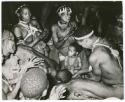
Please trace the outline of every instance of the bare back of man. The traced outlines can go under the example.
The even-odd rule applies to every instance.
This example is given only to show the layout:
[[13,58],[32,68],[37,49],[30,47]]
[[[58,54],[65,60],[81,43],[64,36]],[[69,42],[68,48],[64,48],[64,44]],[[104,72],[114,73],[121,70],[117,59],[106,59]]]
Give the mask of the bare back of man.
[[[111,45],[105,40],[107,39],[103,39],[94,35],[94,31],[91,29],[86,27],[82,27],[77,30],[79,31],[76,31],[76,35],[74,35],[76,40],[77,40],[78,44],[82,46],[83,48],[87,48],[92,50],[92,51],[89,58],[89,62],[90,66],[92,69],[90,73],[90,77],[89,75],[85,77],[87,80],[88,81],[82,80],[84,81],[80,80],[82,84],[80,85],[85,88],[83,89],[95,94],[101,97],[105,98],[114,97],[123,98],[123,74],[122,67],[120,63],[119,54],[119,52],[111,47]],[[76,88],[74,89],[78,88],[76,84]],[[89,84],[86,84],[87,83]]]
[[71,82],[70,82],[68,87],[70,91],[70,95],[69,95],[68,99],[103,99],[111,97],[123,98],[123,72],[122,72],[120,64],[118,63],[118,59],[112,54],[109,48],[102,46],[95,46],[89,58],[89,62],[92,67],[91,77],[86,80],[82,79],[83,80],[74,80]]
[[123,73],[118,62],[118,59],[114,57],[111,53],[111,52],[108,48],[101,46],[99,46],[95,48],[93,52],[90,56],[89,61],[92,67],[93,67],[93,71],[92,71],[95,76],[100,77],[99,79],[98,77],[99,80],[108,85],[115,85],[119,84],[118,85],[123,83]]
[[[81,91],[82,95],[81,94],[81,99],[83,99],[87,96],[84,96],[89,92],[93,94],[90,95],[90,93],[87,97],[90,99],[89,97],[95,97],[94,95],[101,97],[99,98],[103,98],[114,97],[123,98],[123,73],[118,62],[117,58],[116,58],[112,55],[110,50],[109,49],[102,46],[101,46],[94,48],[94,49],[90,56],[89,61],[89,62],[92,67],[92,73],[90,78],[86,78],[89,80],[74,80],[73,83],[70,83],[71,87],[72,85],[75,87],[71,88],[74,91],[76,91],[76,89],[79,94],[80,92],[80,91],[77,90],[84,90],[85,91]],[[76,97],[79,99],[79,97],[76,96],[69,96],[70,99],[76,99]],[[80,83],[77,85],[75,84]],[[86,90],[87,92],[85,92]],[[82,87],[79,87],[80,86]]]

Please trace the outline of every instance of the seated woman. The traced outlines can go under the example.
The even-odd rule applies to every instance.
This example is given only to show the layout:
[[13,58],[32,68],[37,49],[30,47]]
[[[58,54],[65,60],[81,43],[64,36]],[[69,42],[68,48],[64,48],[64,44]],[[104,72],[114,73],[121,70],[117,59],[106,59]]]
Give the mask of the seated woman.
[[62,56],[66,56],[68,53],[68,46],[72,43],[74,42],[74,38],[72,36],[73,33],[76,28],[76,26],[75,22],[71,22],[70,20],[72,11],[70,7],[64,6],[62,6],[58,8],[57,12],[60,19],[59,19],[57,23],[52,26],[52,38],[54,42],[54,45],[59,52],[60,54],[58,55]]
[[[20,44],[27,45],[31,47],[35,47],[38,46],[36,50],[37,50],[44,53],[43,50],[44,48],[45,50],[45,45],[47,45],[42,41],[41,43],[41,40],[48,34],[46,33],[42,33],[45,31],[40,30],[40,29],[33,25],[33,19],[31,19],[31,13],[29,9],[26,5],[23,5],[19,7],[15,12],[19,19],[19,20],[18,24],[14,27],[14,33],[17,39],[18,44]],[[38,21],[37,23],[35,19],[35,23],[39,24],[38,23]],[[44,46],[42,46],[43,44]]]

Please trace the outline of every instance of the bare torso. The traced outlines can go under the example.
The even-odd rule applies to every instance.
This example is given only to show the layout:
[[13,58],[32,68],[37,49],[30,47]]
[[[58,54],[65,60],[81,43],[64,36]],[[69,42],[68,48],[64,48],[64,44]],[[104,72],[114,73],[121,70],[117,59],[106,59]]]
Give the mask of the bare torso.
[[[91,54],[90,59],[95,53],[96,61],[96,65],[98,65],[98,69],[101,70],[101,75],[100,73],[101,80],[102,82],[109,85],[113,85],[122,84],[123,82],[123,73],[121,69],[119,62],[118,64],[118,59],[113,56],[110,51],[106,51],[110,49],[107,48],[102,46],[100,46],[94,49],[96,50]],[[96,67],[92,69],[95,71],[93,71],[95,75],[98,75],[98,70],[97,72]]]
[[57,28],[57,35],[59,40],[63,38],[68,34],[69,34],[69,33],[71,30],[71,26],[69,26],[65,29],[62,29],[57,25],[56,24]]
[[[55,46],[56,45],[60,42],[62,42],[66,36],[71,34],[72,32],[76,27],[74,23],[73,22],[69,23],[64,29],[63,26],[59,26],[59,24],[57,24],[53,25],[52,29],[53,35],[52,35]],[[69,38],[68,36],[68,39],[63,43],[62,44],[59,49],[57,46],[56,48],[60,50],[60,51],[63,55],[67,55],[68,48],[67,48],[73,41],[74,43],[74,39],[71,35]]]

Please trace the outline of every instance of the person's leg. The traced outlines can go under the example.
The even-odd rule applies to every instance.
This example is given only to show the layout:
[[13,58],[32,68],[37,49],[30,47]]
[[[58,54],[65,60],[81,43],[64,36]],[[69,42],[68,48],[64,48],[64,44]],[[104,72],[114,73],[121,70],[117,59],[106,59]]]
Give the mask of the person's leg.
[[102,84],[103,83],[87,80],[73,80],[72,82],[68,83],[68,86],[67,86],[69,90],[75,90],[73,89],[78,90],[88,91],[96,95],[97,96],[98,96],[105,99],[105,98],[112,97],[123,98],[123,87],[118,87],[116,88]]

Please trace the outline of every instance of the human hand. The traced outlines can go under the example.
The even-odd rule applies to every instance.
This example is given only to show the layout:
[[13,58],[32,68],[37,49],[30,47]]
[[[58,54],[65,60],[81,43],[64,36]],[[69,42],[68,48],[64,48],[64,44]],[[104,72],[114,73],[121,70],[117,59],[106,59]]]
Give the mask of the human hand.
[[24,73],[30,68],[33,67],[38,67],[41,63],[45,62],[39,58],[35,57],[32,58],[26,61],[24,65],[21,66],[21,71],[19,72]]
[[91,78],[91,74],[89,73],[85,74],[84,73],[84,78],[87,79]]
[[73,75],[72,78],[76,78],[80,76],[79,75],[81,74],[77,73]]
[[48,37],[49,33],[49,32],[45,27],[44,30],[43,30],[41,35],[39,36],[41,40],[42,39],[46,39]]
[[73,30],[69,32],[70,33],[66,35],[65,38],[66,39],[73,35],[74,34],[74,30]]
[[51,91],[49,98],[51,100],[58,100],[62,98],[64,98],[66,97],[62,95],[66,92],[66,89],[64,85],[60,85],[58,86],[54,86]]

